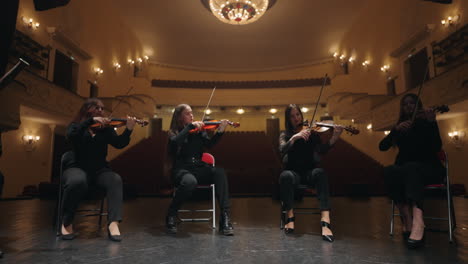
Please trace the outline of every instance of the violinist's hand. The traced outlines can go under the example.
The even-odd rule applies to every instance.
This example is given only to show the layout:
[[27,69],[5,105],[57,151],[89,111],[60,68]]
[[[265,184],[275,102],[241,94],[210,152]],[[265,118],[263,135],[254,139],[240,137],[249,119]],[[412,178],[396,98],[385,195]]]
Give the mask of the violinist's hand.
[[201,129],[204,125],[205,124],[201,121],[196,121],[191,123],[195,126],[196,129],[201,130]]
[[127,116],[126,126],[128,130],[133,130],[134,127],[136,123],[136,118],[134,117]]
[[311,133],[309,129],[305,129],[300,132],[292,136],[290,140],[293,142],[295,142],[297,140],[302,138],[303,139],[306,141],[309,139]]
[[396,131],[400,132],[404,132],[408,130],[411,126],[412,122],[409,120],[402,122],[398,124],[395,128]]
[[430,122],[434,122],[436,117],[435,112],[431,109],[425,109],[424,111],[424,115],[426,119]]
[[218,132],[224,132],[224,131],[226,128],[228,124],[228,120],[223,119],[223,120],[220,121],[220,124],[218,128]]
[[101,127],[103,127],[109,123],[110,121],[110,119],[109,118],[101,117],[93,117],[94,122],[99,123]]

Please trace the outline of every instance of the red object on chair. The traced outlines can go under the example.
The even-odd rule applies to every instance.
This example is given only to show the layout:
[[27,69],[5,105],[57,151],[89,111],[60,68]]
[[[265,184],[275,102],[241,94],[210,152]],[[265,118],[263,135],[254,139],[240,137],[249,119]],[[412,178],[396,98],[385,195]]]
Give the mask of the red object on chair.
[[202,154],[202,158],[201,160],[205,163],[214,167],[215,165],[215,161],[214,156],[209,153],[204,153]]

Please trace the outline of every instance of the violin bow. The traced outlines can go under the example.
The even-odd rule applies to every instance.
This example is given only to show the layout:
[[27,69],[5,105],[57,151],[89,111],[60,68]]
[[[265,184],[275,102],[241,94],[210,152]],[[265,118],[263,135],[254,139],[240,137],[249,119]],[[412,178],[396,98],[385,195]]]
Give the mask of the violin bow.
[[415,107],[412,114],[411,122],[413,123],[415,119],[416,115],[417,111],[418,113],[418,108],[420,100],[420,96],[422,92],[422,90],[424,83],[425,82],[428,75],[430,62],[431,58],[432,57],[428,57],[428,61],[426,69],[423,80],[418,90],[417,99],[415,103]]
[[[122,100],[123,99],[120,99],[116,106],[112,109],[110,113],[108,118],[111,118],[113,113],[117,108],[120,104]],[[131,86],[125,95],[126,97],[129,93],[133,88],[133,86]]]
[[308,125],[311,126],[312,126],[313,121],[314,123],[314,118],[315,118],[318,107],[321,97],[325,84],[328,78],[328,73],[326,73],[324,79],[323,83],[321,87],[320,91],[316,104],[313,115],[311,121],[312,122]]
[[207,110],[209,106],[215,91],[216,87],[215,85],[210,96],[208,102],[204,111],[203,110],[203,115],[201,120],[203,123],[204,117],[205,119],[206,110]]

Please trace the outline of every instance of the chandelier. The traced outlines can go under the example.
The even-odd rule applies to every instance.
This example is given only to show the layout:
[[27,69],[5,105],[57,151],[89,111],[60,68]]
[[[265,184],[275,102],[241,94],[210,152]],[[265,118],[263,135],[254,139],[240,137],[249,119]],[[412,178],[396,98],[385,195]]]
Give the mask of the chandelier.
[[251,23],[259,19],[266,12],[269,7],[269,2],[273,2],[268,0],[209,0],[209,4],[211,12],[220,20],[225,23],[236,25],[243,25]]

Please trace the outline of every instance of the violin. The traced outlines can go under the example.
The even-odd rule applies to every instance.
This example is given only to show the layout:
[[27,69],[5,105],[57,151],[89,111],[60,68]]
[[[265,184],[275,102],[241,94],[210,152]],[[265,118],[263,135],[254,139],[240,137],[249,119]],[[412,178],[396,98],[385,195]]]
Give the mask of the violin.
[[[221,123],[221,121],[215,120],[211,120],[209,121],[205,121],[203,126],[201,129],[197,128],[195,128],[189,131],[189,133],[193,134],[202,131],[212,131],[218,128]],[[241,123],[237,122],[228,121],[228,124],[233,127],[236,128],[240,126],[240,124]]]
[[[109,122],[105,124],[102,124],[98,122],[91,125],[90,128],[95,129],[101,129],[107,127],[120,127],[126,125],[127,121],[127,118],[111,118]],[[135,119],[136,123],[143,127],[149,124],[149,123],[147,120]]]
[[450,111],[448,105],[435,105],[437,106],[433,106],[426,109],[421,109],[416,112],[416,117],[418,118],[422,118],[426,117],[424,115],[426,110],[430,110],[434,112],[435,113],[439,113],[441,114]]
[[[333,128],[340,125],[336,124],[334,124],[322,122],[317,122],[313,123],[313,126],[310,125],[307,120],[302,123],[303,127],[311,130],[312,131],[319,132],[319,133],[327,131],[331,128]],[[360,133],[360,131],[356,128],[352,126],[342,126],[345,131],[351,135],[356,135]]]

